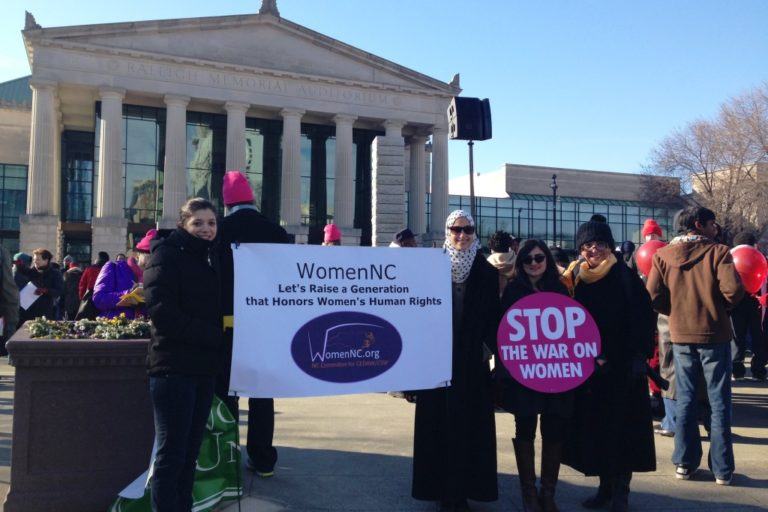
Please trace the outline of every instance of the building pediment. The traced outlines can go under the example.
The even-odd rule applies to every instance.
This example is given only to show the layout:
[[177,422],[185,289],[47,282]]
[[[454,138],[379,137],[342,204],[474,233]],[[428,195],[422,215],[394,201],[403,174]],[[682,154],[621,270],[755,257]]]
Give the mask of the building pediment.
[[197,61],[202,64],[213,63],[332,80],[414,90],[442,96],[452,96],[460,92],[457,81],[445,83],[366,52],[281,18],[266,14],[80,26],[55,28],[37,28],[33,26],[23,32],[31,60],[36,44],[114,53],[123,53],[134,56]]

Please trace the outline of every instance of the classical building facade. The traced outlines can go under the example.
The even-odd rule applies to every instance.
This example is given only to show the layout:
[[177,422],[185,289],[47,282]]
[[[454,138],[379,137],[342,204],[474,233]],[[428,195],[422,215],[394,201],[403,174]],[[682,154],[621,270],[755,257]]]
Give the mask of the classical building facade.
[[[431,211],[439,218],[446,218],[448,207],[447,105],[460,91],[457,77],[448,84],[373,55],[281,18],[274,2],[265,2],[258,14],[49,28],[40,27],[28,13],[23,35],[32,75],[0,86],[0,118],[0,170],[14,180],[26,180],[26,205],[18,226],[20,249],[46,247],[87,259],[95,251],[122,252],[150,227],[175,225],[180,205],[189,197],[204,196],[221,208],[221,178],[226,170],[241,169],[253,185],[258,208],[288,229],[298,243],[317,242],[327,221],[340,226],[345,244],[383,245],[405,225],[429,238],[426,192],[431,191]],[[12,240],[13,229],[0,225],[0,236]],[[24,98],[25,80],[32,95]]]

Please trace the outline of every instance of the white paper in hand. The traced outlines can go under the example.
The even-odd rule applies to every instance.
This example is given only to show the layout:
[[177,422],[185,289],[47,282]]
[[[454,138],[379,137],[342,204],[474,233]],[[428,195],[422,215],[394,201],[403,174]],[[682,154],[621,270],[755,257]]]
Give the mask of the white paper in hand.
[[20,290],[19,295],[20,303],[20,307],[26,310],[41,296],[35,294],[37,287],[33,283],[29,282],[25,287]]

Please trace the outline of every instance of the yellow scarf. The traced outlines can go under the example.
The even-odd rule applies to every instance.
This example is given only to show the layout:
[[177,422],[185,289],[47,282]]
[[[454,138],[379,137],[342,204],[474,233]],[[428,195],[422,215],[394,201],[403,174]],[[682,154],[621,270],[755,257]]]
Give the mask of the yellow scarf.
[[[577,261],[572,262],[562,276],[562,280],[573,296],[573,291],[579,282],[583,281],[588,284],[596,282],[605,277],[610,270],[617,261],[616,256],[612,253],[594,269],[590,268],[586,261],[581,262]],[[578,264],[579,266],[579,271],[574,280],[573,272]]]

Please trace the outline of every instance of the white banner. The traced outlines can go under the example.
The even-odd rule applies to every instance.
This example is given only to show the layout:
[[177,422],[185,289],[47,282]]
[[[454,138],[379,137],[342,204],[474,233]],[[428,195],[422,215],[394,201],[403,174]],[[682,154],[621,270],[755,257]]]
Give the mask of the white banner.
[[408,248],[331,247],[279,244],[241,244],[233,248],[235,275],[234,298],[234,339],[230,391],[242,396],[270,398],[329,395],[436,388],[447,384],[451,377],[452,351],[452,320],[450,262],[442,249]]

